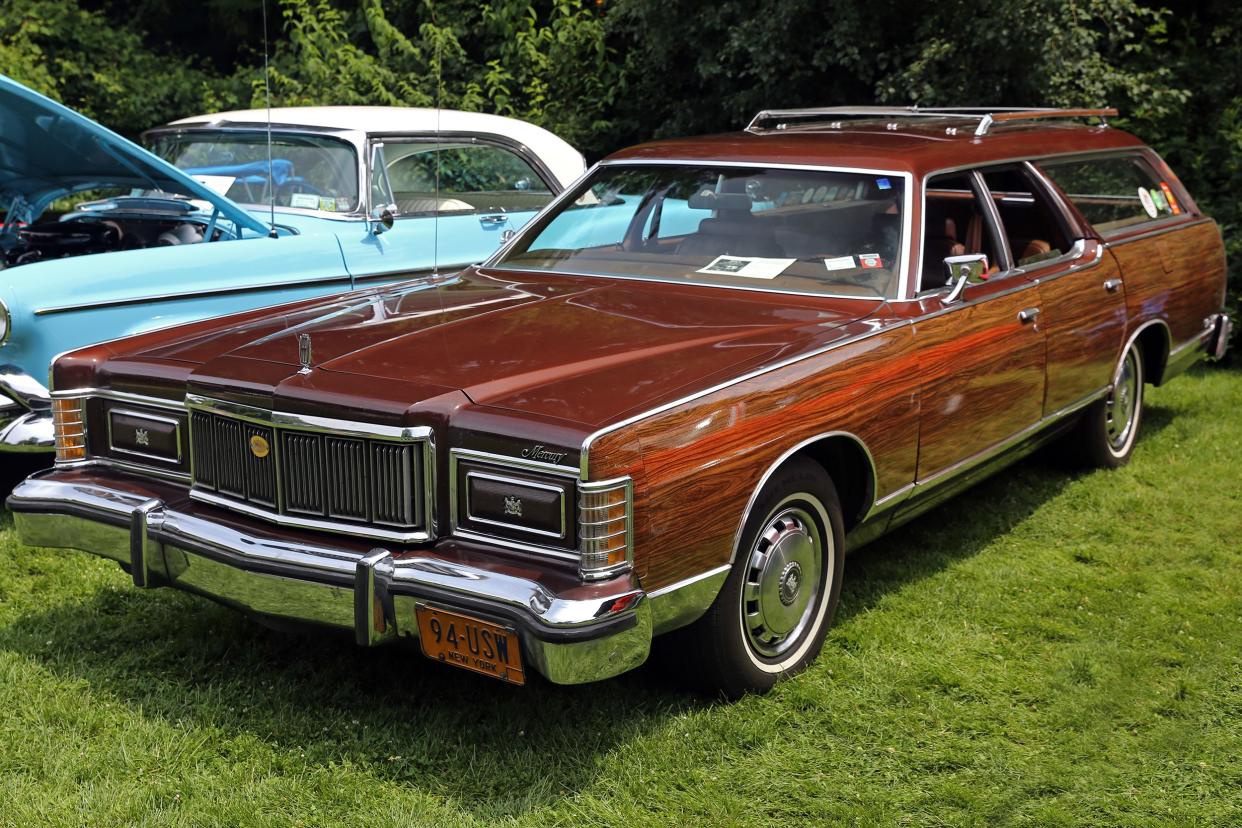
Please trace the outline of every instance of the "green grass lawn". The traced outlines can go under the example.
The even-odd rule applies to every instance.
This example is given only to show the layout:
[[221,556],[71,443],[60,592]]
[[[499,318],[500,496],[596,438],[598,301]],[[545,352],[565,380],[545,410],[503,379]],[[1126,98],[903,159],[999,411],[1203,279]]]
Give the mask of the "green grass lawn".
[[816,665],[769,695],[727,706],[686,695],[672,678],[651,666],[604,684],[563,688],[536,682],[519,690],[425,661],[415,651],[355,649],[350,642],[279,635],[204,600],[166,590],[137,591],[117,566],[81,553],[20,548],[6,512],[0,518],[0,825],[462,825],[511,822],[529,825],[801,825],[1241,825],[1242,805],[1242,373],[1204,368],[1150,394],[1144,432],[1131,465],[1119,471],[1071,475],[1037,457],[1022,463],[848,560],[840,614]]

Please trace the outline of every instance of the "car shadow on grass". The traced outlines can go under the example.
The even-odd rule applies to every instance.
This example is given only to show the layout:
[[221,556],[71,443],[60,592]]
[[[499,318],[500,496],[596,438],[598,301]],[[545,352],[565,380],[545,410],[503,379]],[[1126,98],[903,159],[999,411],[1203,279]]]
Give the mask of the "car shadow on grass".
[[[602,772],[602,758],[636,739],[663,731],[674,717],[715,703],[686,693],[668,670],[650,664],[609,681],[577,687],[554,686],[533,675],[525,688],[512,687],[428,661],[414,648],[357,649],[350,638],[277,633],[212,602],[171,590],[135,591],[119,573],[115,583],[80,602],[66,602],[22,615],[0,630],[0,648],[24,655],[54,673],[83,681],[102,700],[120,701],[132,714],[178,727],[193,726],[232,737],[249,735],[292,762],[363,769],[375,778],[442,797],[485,819],[519,815],[589,787]],[[1041,453],[988,481],[988,509],[965,520],[957,498],[849,557],[838,627],[843,627],[886,595],[937,573],[954,562],[976,554],[1062,490],[1075,477]],[[1143,431],[1149,440],[1172,420],[1174,411],[1149,407]],[[4,512],[0,526],[12,525]],[[219,750],[233,750],[220,739]]]

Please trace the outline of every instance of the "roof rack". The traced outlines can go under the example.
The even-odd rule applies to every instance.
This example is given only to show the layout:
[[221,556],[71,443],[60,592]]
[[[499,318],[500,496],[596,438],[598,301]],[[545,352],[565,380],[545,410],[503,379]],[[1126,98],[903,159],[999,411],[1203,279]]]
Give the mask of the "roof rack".
[[[745,129],[749,132],[757,132],[768,129],[787,129],[791,122],[827,121],[830,128],[839,129],[843,120],[854,119],[891,119],[886,127],[891,130],[897,130],[901,120],[926,118],[963,119],[978,121],[973,134],[977,137],[985,136],[994,123],[1048,119],[1098,117],[1105,126],[1106,118],[1119,115],[1115,108],[1086,109],[1028,108],[990,108],[982,107],[944,108],[857,106],[770,110],[760,111]],[[948,134],[956,134],[956,127],[948,127]]]

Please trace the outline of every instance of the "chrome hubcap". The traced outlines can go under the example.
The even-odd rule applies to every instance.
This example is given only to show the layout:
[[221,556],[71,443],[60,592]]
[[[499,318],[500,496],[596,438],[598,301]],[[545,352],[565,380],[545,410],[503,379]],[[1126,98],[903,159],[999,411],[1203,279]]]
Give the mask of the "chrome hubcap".
[[1106,401],[1106,435],[1113,450],[1121,450],[1126,444],[1133,428],[1139,398],[1137,354],[1132,348],[1128,353],[1113,388]]
[[748,556],[741,601],[744,627],[750,644],[756,652],[767,657],[779,657],[795,644],[813,618],[819,602],[824,551],[818,525],[804,508],[792,506],[777,510],[757,539]]

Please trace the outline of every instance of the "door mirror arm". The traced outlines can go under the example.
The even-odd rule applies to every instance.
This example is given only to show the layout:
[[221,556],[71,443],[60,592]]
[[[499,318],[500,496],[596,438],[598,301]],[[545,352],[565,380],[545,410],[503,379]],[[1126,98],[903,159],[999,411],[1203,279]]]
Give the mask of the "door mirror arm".
[[945,257],[944,262],[947,275],[946,286],[951,286],[949,292],[941,297],[940,301],[944,305],[952,304],[960,300],[965,289],[968,285],[981,283],[987,280],[988,270],[988,258],[983,253]]
[[395,205],[389,205],[382,208],[372,222],[372,233],[377,236],[393,228],[395,221],[394,211]]

